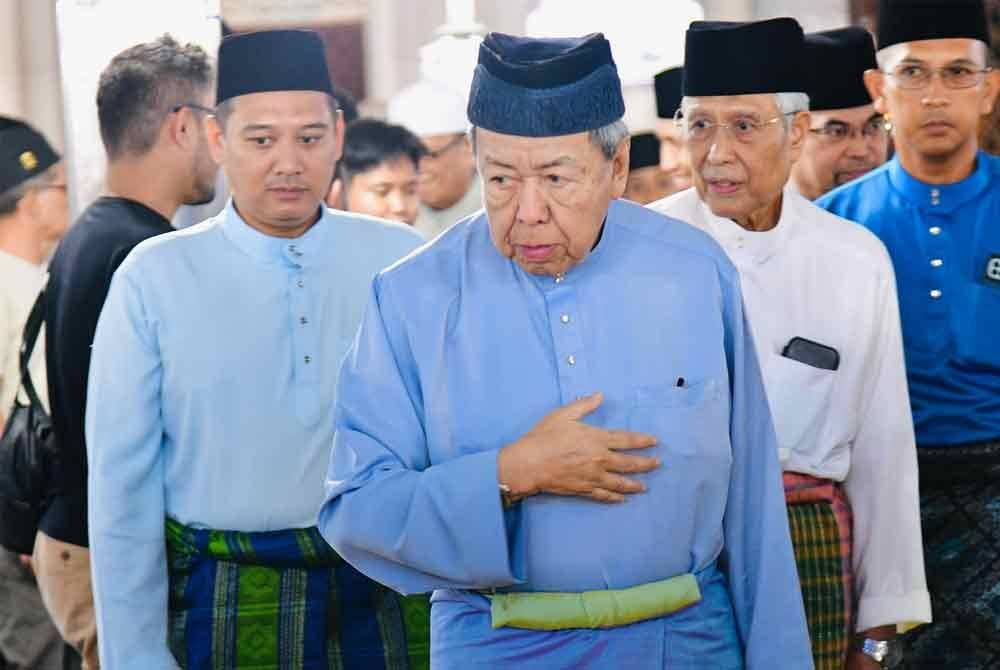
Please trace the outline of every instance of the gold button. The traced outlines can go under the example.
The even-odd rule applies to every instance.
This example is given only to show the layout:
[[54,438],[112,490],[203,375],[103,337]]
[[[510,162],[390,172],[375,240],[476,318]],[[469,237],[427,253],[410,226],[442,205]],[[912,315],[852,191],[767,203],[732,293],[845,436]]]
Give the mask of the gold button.
[[560,284],[564,281],[564,275],[562,274],[557,274],[555,277],[555,283]]

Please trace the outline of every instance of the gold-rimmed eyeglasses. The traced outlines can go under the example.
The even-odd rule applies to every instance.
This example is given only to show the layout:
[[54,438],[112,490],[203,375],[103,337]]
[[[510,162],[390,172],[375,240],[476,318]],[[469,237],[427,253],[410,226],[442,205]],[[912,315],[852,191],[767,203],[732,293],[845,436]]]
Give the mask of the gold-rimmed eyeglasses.
[[888,131],[886,120],[882,115],[875,115],[859,127],[840,121],[833,120],[818,128],[810,128],[810,132],[817,136],[821,141],[827,144],[841,144],[860,135],[867,140],[872,140],[884,138]]

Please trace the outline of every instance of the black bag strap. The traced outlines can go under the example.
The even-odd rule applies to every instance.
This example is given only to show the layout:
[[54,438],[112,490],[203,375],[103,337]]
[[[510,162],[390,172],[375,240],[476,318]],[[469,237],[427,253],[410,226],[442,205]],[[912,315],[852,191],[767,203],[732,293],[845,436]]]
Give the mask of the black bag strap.
[[21,385],[26,391],[30,403],[36,410],[45,411],[32,381],[29,369],[29,363],[45,317],[45,301],[46,291],[44,287],[38,295],[25,324],[20,351],[20,363]]

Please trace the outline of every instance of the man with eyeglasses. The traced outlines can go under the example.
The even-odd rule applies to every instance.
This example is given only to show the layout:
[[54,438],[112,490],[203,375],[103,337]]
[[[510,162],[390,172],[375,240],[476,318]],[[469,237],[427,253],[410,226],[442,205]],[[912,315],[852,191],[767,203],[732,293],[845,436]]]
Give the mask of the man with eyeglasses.
[[811,126],[804,143],[802,153],[792,169],[791,182],[803,196],[813,201],[831,190],[863,175],[885,163],[888,156],[889,141],[884,118],[875,110],[864,84],[864,71],[876,67],[874,43],[869,32],[861,27],[849,27],[805,35]]
[[390,123],[404,126],[419,137],[426,147],[426,152],[420,161],[419,178],[420,207],[414,228],[428,238],[433,238],[460,220],[482,208],[483,204],[480,180],[477,176],[471,145],[467,136],[469,124],[466,112],[467,97],[447,86],[429,81],[422,80],[398,93],[389,103],[386,117]]
[[[693,169],[695,188],[653,204],[652,208],[685,221],[715,237],[740,271],[742,290],[776,430],[789,519],[811,638],[814,663],[819,670],[858,670],[894,666],[899,648],[892,641],[898,624],[930,621],[930,610],[922,564],[914,440],[908,402],[893,269],[885,249],[874,235],[815,206],[786,183],[810,131],[804,35],[794,19],[785,18],[754,23],[696,22],[687,31],[681,126]],[[736,62],[724,55],[730,53],[742,54]]]
[[[64,163],[41,133],[22,121],[0,116],[0,432],[22,384],[19,363],[23,329],[46,278],[45,262],[55,244],[65,232],[68,224],[68,211]],[[33,576],[30,559],[0,547],[0,666],[6,670],[60,670],[63,666],[63,646],[58,632],[49,618]],[[43,404],[47,402],[44,351],[40,340],[30,360],[29,373]]]
[[1000,667],[1000,620],[996,616],[1000,586],[1000,516],[996,511],[1000,488],[1000,160],[979,150],[977,135],[980,121],[994,106],[1000,81],[988,67],[989,32],[982,0],[882,0],[878,26],[878,70],[866,72],[866,83],[878,110],[891,120],[896,155],[886,166],[819,199],[819,204],[832,212],[861,223],[883,240],[896,266],[909,386],[918,448],[925,555],[935,623],[907,637],[911,669],[980,669]]

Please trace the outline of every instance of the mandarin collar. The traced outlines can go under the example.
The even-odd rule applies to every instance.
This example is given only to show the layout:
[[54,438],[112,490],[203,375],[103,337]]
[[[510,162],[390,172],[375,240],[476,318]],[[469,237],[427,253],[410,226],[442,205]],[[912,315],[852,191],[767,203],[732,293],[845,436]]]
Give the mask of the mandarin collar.
[[699,206],[703,208],[704,219],[708,222],[712,234],[736,265],[746,262],[754,264],[763,264],[784,248],[795,232],[799,215],[799,203],[805,199],[793,188],[787,185],[783,190],[782,207],[778,222],[775,227],[767,231],[758,232],[747,230],[731,219],[716,216],[704,201],[700,201]]
[[965,179],[955,183],[942,185],[925,183],[910,175],[902,166],[897,155],[890,161],[888,169],[890,181],[895,189],[920,209],[934,213],[948,214],[964,205],[978,196],[989,186],[990,180],[989,166],[984,154],[981,150],[977,153],[975,170]]
[[232,199],[230,199],[223,213],[222,229],[226,237],[245,253],[256,260],[269,264],[280,264],[296,266],[306,266],[317,262],[330,250],[324,249],[328,230],[332,224],[329,209],[321,206],[321,218],[303,234],[296,238],[285,238],[266,235],[248,225],[236,210]]

